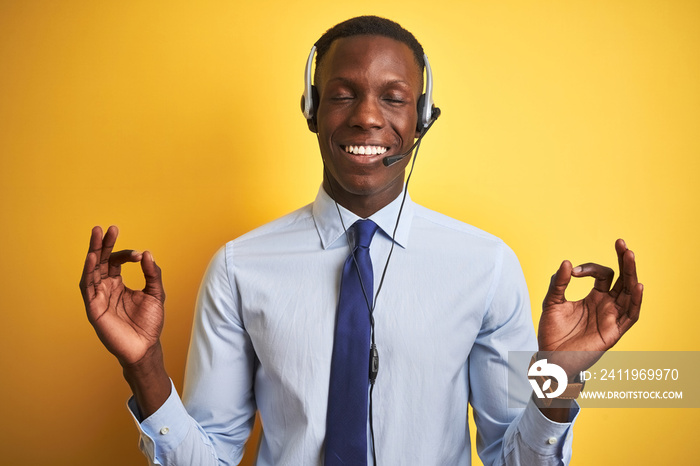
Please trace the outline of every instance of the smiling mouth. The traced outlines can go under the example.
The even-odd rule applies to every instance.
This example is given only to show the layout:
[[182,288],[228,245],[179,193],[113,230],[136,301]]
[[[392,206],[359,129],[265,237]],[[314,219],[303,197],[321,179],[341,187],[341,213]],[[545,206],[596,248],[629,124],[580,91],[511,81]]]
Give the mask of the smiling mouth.
[[342,146],[345,152],[355,155],[381,155],[387,152],[388,148],[387,147],[370,145],[362,146],[355,146],[345,145],[347,146]]

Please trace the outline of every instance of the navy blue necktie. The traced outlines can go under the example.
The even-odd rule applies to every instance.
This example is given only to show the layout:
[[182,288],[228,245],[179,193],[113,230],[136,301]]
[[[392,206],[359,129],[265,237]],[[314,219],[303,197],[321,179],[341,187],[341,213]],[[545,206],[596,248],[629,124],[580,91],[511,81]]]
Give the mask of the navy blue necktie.
[[[344,265],[339,299],[332,357],[326,430],[325,451],[325,466],[346,465],[367,465],[367,427],[368,405],[370,338],[371,327],[368,304],[373,303],[373,276],[369,247],[378,226],[370,220],[358,220],[350,229],[354,234],[354,248]],[[358,278],[358,268],[362,279]],[[362,288],[363,284],[366,296]]]

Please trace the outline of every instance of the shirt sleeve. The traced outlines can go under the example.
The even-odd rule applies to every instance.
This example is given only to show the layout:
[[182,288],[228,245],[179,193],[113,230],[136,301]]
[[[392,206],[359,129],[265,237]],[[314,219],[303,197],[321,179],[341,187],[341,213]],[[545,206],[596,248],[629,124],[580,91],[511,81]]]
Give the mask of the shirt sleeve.
[[529,390],[509,390],[508,376],[514,369],[508,365],[508,351],[537,351],[537,343],[532,320],[526,283],[517,258],[510,248],[503,244],[495,263],[491,288],[488,296],[482,325],[469,358],[470,403],[472,407],[477,428],[477,451],[484,464],[514,464],[553,465],[567,464],[571,456],[572,424],[578,413],[578,405],[571,409],[570,423],[556,423],[545,417],[526,394]]
[[580,408],[576,402],[571,407],[568,423],[558,423],[545,417],[531,399],[525,409],[511,424],[506,432],[501,459],[496,463],[510,465],[554,465],[569,464],[572,454],[573,424],[579,413]]
[[189,415],[182,403],[174,386],[171,381],[171,394],[164,404],[154,413],[143,421],[134,397],[129,399],[127,405],[140,432],[139,448],[151,465],[185,464],[214,465],[218,464],[214,450],[205,433]]
[[173,386],[170,397],[155,413],[141,422],[136,404],[130,399],[129,406],[141,432],[140,448],[151,464],[164,466],[190,464],[203,465],[237,465],[242,458],[245,443],[253,426],[256,408],[253,392],[254,351],[241,319],[238,294],[235,290],[233,275],[228,266],[232,258],[232,246],[231,242],[216,253],[209,266],[199,292],[188,357],[182,402]]

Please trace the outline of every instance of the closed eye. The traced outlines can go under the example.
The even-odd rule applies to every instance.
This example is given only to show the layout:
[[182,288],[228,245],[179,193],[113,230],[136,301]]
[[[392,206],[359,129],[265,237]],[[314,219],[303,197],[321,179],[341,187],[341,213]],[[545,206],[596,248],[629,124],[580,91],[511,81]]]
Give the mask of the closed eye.
[[407,103],[404,99],[396,98],[384,98],[383,100],[389,104],[389,105],[396,106],[402,106],[406,104]]

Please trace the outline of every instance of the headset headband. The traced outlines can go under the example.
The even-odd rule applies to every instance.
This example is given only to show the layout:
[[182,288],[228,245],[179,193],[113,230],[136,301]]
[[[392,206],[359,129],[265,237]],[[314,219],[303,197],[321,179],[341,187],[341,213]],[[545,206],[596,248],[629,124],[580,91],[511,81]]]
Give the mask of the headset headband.
[[314,117],[314,107],[312,99],[312,67],[316,49],[315,44],[311,49],[311,50],[307,60],[305,71],[304,80],[305,85],[302,100],[302,111],[304,116],[308,121]]
[[420,121],[425,129],[433,119],[433,110],[434,104],[432,96],[433,90],[433,83],[432,72],[427,55],[423,55],[424,60],[426,81],[425,88],[425,93],[423,94],[425,97],[424,104],[422,107],[422,115],[419,115]]

